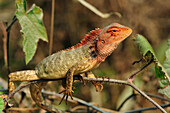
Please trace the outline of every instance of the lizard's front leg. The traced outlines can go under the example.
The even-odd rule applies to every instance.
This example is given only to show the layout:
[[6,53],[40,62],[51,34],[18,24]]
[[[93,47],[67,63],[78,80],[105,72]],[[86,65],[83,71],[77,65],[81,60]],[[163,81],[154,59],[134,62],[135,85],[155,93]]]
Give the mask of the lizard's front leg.
[[72,94],[73,93],[75,92],[72,90],[73,78],[74,72],[76,68],[74,67],[73,67],[69,69],[66,75],[66,84],[64,85],[65,89],[59,93],[64,93],[64,95],[59,104],[61,104],[61,103],[63,100],[66,95],[66,103],[67,105],[67,100],[69,95],[73,101]]

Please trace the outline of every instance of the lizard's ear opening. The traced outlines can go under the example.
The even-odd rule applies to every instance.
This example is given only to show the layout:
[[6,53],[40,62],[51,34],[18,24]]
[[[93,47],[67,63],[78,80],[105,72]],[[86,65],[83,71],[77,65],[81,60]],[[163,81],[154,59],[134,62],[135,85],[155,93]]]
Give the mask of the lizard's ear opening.
[[104,40],[101,41],[103,45],[105,42]]

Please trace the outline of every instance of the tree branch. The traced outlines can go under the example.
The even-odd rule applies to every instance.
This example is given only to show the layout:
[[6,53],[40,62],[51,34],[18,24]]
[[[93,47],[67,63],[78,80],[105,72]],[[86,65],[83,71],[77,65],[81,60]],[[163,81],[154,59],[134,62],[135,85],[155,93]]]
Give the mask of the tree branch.
[[120,110],[127,101],[133,97],[135,97],[137,95],[133,93],[134,94],[132,94],[125,99],[121,104],[117,110],[117,111],[121,111]]
[[7,102],[8,102],[9,99],[15,95],[15,93],[16,93],[25,87],[30,85],[34,83],[41,82],[39,81],[31,81],[29,82],[28,82],[23,85],[18,87],[8,95],[9,96],[5,98],[4,101]]
[[104,79],[104,80],[101,78],[91,78],[83,77],[84,80],[89,81],[105,82],[114,83],[120,84],[127,85],[131,87],[144,97],[159,109],[161,110],[159,111],[163,111],[161,112],[166,113],[166,111],[158,104],[143,92],[134,85],[133,83],[129,83],[128,81],[119,80],[111,79]]
[[[95,106],[93,106],[93,105],[86,102],[85,101],[75,97],[73,97],[73,101],[70,97],[68,97],[68,101],[75,103],[79,103],[85,105],[94,109],[100,112],[104,113],[104,111],[103,111],[99,108]],[[44,91],[43,89],[42,93],[49,95],[53,95],[59,97],[61,97],[62,99],[63,95],[64,94],[59,94],[54,92]]]
[[[103,82],[115,83],[120,84],[127,85],[131,87],[144,97],[148,100],[159,109],[164,113],[166,113],[166,111],[158,104],[154,101],[152,99],[139,89],[132,83],[130,83],[127,81],[122,80],[108,79],[104,78],[106,79],[100,78],[90,78],[84,77],[82,78],[86,81],[90,81]],[[28,82],[28,83],[20,87],[19,87],[12,92],[8,97],[3,100],[8,101],[9,99],[10,98],[17,92],[23,88],[33,83],[41,82],[46,81],[51,81],[60,80],[58,79],[51,79],[47,80],[40,80]]]
[[[131,110],[124,113],[138,113],[139,111],[139,113],[143,111],[145,111],[157,109],[157,107],[148,107],[144,108],[134,110]],[[160,106],[164,108],[166,107],[169,107],[170,105],[170,104],[164,104]]]
[[120,19],[122,17],[120,13],[118,12],[104,13],[103,13],[93,6],[84,0],[78,0],[78,2],[79,2],[84,6],[93,12],[97,15],[101,17],[102,18],[107,18],[114,14],[118,16]]

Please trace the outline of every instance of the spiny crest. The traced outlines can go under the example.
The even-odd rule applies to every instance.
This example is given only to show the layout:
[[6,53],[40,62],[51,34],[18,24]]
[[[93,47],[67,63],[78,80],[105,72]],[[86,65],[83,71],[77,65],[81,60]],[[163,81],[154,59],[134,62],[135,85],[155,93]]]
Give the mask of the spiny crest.
[[98,34],[99,33],[103,30],[99,28],[95,28],[97,29],[91,31],[87,34],[86,34],[85,38],[80,41],[81,42],[65,50],[67,51],[68,50],[75,49],[81,46],[86,44],[87,43],[91,41],[93,41],[93,39],[95,39]]
[[84,39],[79,42],[83,45],[90,41],[91,40],[95,39],[99,32],[101,32],[102,29],[98,28],[96,28],[96,29],[91,31],[86,35]]

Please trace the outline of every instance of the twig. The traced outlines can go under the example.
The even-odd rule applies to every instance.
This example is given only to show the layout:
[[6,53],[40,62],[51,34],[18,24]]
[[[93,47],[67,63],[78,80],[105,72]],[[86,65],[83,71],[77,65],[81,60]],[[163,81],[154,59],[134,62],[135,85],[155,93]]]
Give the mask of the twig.
[[[158,104],[154,101],[148,96],[134,85],[133,83],[129,83],[128,81],[118,80],[112,79],[108,79],[104,78],[106,79],[100,78],[91,78],[83,77],[84,80],[89,81],[105,82],[114,83],[126,85],[130,86],[140,94],[146,98],[148,100],[159,109],[164,113],[166,113],[166,111]],[[33,81],[29,82],[23,86],[19,87],[12,92],[6,99],[5,97],[5,101],[8,101],[9,97],[10,98],[17,92],[23,88],[33,83],[41,82],[46,81],[51,81],[60,80],[58,79],[48,79],[46,80],[41,80]]]
[[[114,83],[126,85],[130,86],[140,94],[146,98],[148,100],[159,109],[164,113],[166,113],[166,111],[158,104],[154,101],[148,96],[134,85],[133,83],[129,83],[129,81],[118,80],[112,79],[108,79],[104,78],[106,79],[100,78],[91,78],[83,77],[84,80],[89,81],[105,82]],[[5,99],[7,102],[9,98],[13,96],[16,92],[29,85],[33,83],[47,81],[51,81],[60,80],[58,79],[49,79],[47,80],[40,80],[28,82],[26,85],[20,87],[15,90],[6,98]]]
[[55,0],[52,0],[52,6],[51,19],[51,26],[50,30],[51,28],[50,33],[50,37],[49,50],[49,55],[53,54],[52,53],[53,39],[54,25],[54,14],[55,4]]
[[24,108],[13,107],[11,108],[6,109],[9,111],[33,111],[41,109],[39,108]]
[[[117,110],[117,111],[121,111],[120,110],[123,106],[125,103],[126,102],[131,98],[135,96],[137,96],[137,94],[133,94],[135,93],[132,94],[124,100]],[[167,99],[160,96],[147,93],[145,94],[148,95],[148,96],[156,98],[161,100],[170,102],[170,99]]]
[[93,6],[84,0],[78,0],[78,2],[79,2],[84,6],[86,7],[97,15],[101,17],[102,18],[107,18],[114,14],[118,16],[120,18],[121,18],[121,14],[117,12],[112,13],[114,12],[108,13],[103,13]]
[[[93,106],[93,105],[86,102],[85,101],[75,97],[73,97],[73,101],[70,97],[68,97],[68,101],[76,103],[78,102],[79,103],[85,105],[94,109],[100,112],[104,113],[104,111],[103,111],[99,108],[95,106]],[[42,93],[49,95],[54,95],[58,97],[61,97],[62,99],[63,95],[64,94],[59,94],[54,92],[44,91],[43,89]]]
[[7,33],[4,25],[1,21],[0,24],[0,26],[3,32],[4,36],[3,40],[3,44],[4,56],[5,67],[9,68],[8,67],[8,63],[7,56]]
[[[138,113],[139,111],[139,113],[143,111],[145,111],[157,109],[157,107],[145,107],[147,108],[143,108],[129,111],[125,112],[126,113]],[[170,105],[170,104],[164,104],[160,106],[164,108],[166,107],[169,107]]]
[[16,16],[14,16],[11,22],[6,29],[7,32],[9,32],[12,26],[17,20]]
[[140,60],[136,61],[133,62],[132,65],[136,65],[135,64],[140,62],[144,59],[142,57]]
[[3,92],[3,94],[8,94],[8,89],[0,89],[0,92]]
[[10,31],[12,26],[16,21],[17,20],[16,16],[14,16],[11,23],[10,23],[6,29],[7,35],[7,41],[6,39],[7,43],[6,42],[7,46],[6,44],[7,54],[7,63],[8,75],[10,73],[9,66],[10,66],[9,59],[9,45],[10,35]]
[[140,94],[148,100],[159,109],[164,113],[166,113],[166,111],[158,104],[148,96],[143,92],[136,87],[133,83],[129,83],[131,84],[128,86],[130,86],[134,89]]
[[120,110],[127,101],[131,98],[137,95],[133,93],[134,94],[132,94],[129,96],[124,100],[116,111],[120,111]]
[[[7,53],[7,66],[8,76],[10,72],[9,66],[10,68],[9,57],[9,45],[10,35],[10,31],[12,26],[17,20],[16,16],[14,16],[11,23],[10,23],[6,29],[7,35],[7,41],[6,45]],[[9,86],[8,84],[8,89],[9,87]],[[8,79],[9,80],[9,76]],[[7,82],[9,83],[9,81]]]
[[148,100],[159,109],[164,113],[166,113],[166,111],[158,104],[154,101],[148,96],[134,85],[133,83],[129,83],[128,81],[119,80],[109,79],[104,79],[104,80],[101,78],[96,78],[98,79],[94,78],[91,78],[83,77],[84,80],[89,81],[93,81],[104,82],[108,82],[109,80],[109,83],[114,83],[126,85],[130,86],[140,94],[146,98]]
[[140,69],[131,75],[129,76],[128,81],[131,82],[133,81],[136,75],[148,66],[153,62],[153,58],[150,62],[145,65]]
[[147,93],[146,93],[148,96],[156,98],[161,100],[170,102],[170,99],[167,99],[160,96]]
[[14,91],[9,94],[7,98],[4,99],[4,101],[8,102],[9,99],[14,96],[15,92],[16,93],[25,87],[31,84],[39,82],[40,81],[31,81],[24,84],[25,85],[20,86],[14,90]]

